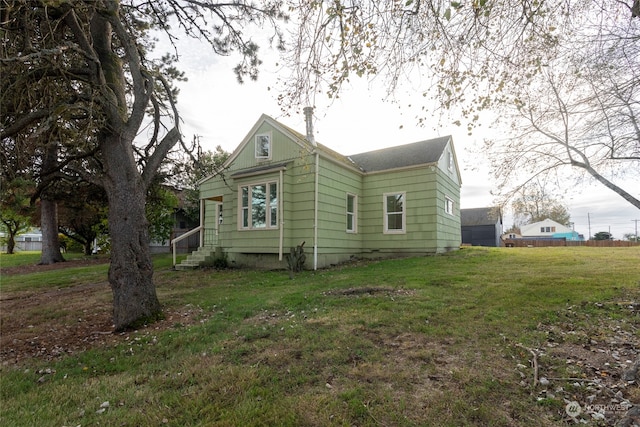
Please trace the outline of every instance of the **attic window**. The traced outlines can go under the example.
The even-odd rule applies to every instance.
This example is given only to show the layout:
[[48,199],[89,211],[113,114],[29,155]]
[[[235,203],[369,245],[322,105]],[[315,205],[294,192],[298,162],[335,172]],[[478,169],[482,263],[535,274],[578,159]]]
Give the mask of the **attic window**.
[[271,159],[271,134],[259,134],[261,135],[256,135],[255,140],[255,157],[258,159]]
[[447,151],[447,152],[448,170],[453,171],[454,164],[452,152],[448,150]]

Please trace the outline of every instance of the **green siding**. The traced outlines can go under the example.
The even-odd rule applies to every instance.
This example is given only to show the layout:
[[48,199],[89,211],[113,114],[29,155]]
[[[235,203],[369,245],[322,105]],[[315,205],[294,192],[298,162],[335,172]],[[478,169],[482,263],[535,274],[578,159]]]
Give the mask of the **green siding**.
[[[346,260],[351,256],[383,256],[440,252],[459,247],[461,239],[459,214],[460,192],[457,171],[444,170],[442,164],[383,173],[365,174],[321,154],[319,158],[317,239],[314,243],[314,230],[316,175],[316,156],[307,143],[291,139],[290,134],[264,120],[245,140],[234,154],[223,179],[216,176],[201,183],[201,198],[223,197],[223,223],[219,228],[219,244],[232,262],[236,261],[240,264],[286,267],[286,261],[277,262],[281,231],[285,258],[290,248],[304,241],[308,268],[313,267],[313,249],[317,246],[319,267]],[[237,224],[239,219],[238,186],[274,181],[278,181],[283,200],[277,229],[239,230]],[[406,234],[384,234],[383,229],[383,193],[406,192]],[[254,134],[270,133],[272,140],[272,159],[266,160],[255,159]],[[356,233],[346,231],[346,210],[347,194],[357,195]],[[251,176],[231,178],[235,172],[285,163],[287,168],[281,173],[273,170]],[[206,201],[205,227],[213,229],[218,227],[214,202]],[[445,214],[445,195],[454,201],[455,211],[453,216]]]
[[[277,129],[265,122],[259,127],[257,131],[246,140],[246,144],[233,161],[233,170],[239,170],[286,161],[303,158],[308,155],[309,151],[302,146],[296,143],[283,133]],[[255,154],[255,134],[271,134],[272,148],[271,159],[256,159]]]
[[[360,234],[359,218],[356,219],[357,233],[347,232],[346,217],[347,193],[356,195],[359,204],[362,196],[362,176],[358,172],[350,170],[328,159],[320,158],[319,187],[318,222],[318,254],[338,254],[355,255],[359,253],[362,245],[362,234]],[[356,210],[359,215],[359,205]]]
[[[364,248],[371,251],[406,253],[417,253],[440,252],[450,245],[449,240],[444,244],[440,241],[439,224],[446,221],[440,217],[444,214],[444,194],[440,204],[439,200],[438,189],[441,185],[438,179],[447,178],[438,174],[439,169],[431,167],[392,172],[380,173],[368,176],[364,178],[365,196],[362,204],[363,232],[367,235],[364,239]],[[384,224],[383,193],[406,192],[405,208],[406,226],[405,234],[384,234]],[[456,195],[452,193],[451,197],[455,200]]]

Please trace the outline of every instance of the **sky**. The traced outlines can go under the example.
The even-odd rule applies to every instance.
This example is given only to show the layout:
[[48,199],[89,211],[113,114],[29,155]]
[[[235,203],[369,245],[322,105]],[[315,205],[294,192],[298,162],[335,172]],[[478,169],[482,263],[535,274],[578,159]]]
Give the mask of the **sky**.
[[[397,103],[385,102],[383,88],[358,78],[333,102],[318,95],[314,107],[314,131],[316,141],[342,154],[347,155],[448,135],[452,135],[462,179],[461,209],[494,206],[495,199],[491,192],[493,185],[486,159],[473,153],[485,137],[492,137],[487,125],[468,136],[466,129],[450,124],[454,119],[441,118],[435,111],[433,121],[422,127],[418,126],[416,117],[424,100],[420,94],[399,93]],[[189,81],[181,83],[178,105],[182,120],[182,131],[188,142],[198,134],[203,150],[212,150],[219,145],[230,153],[237,147],[263,113],[304,134],[306,127],[301,109],[283,113],[277,102],[275,59],[266,59],[257,82],[249,81],[239,85],[232,70],[236,60],[232,58],[222,58],[211,53],[207,46],[196,42],[179,45],[180,65]],[[616,239],[622,239],[626,233],[636,233],[636,227],[640,228],[640,211],[615,193],[594,182],[587,182],[558,197],[569,209],[574,229],[586,237],[601,231],[611,232]],[[628,180],[620,185],[636,197],[640,197],[640,182]],[[514,223],[506,211],[504,225],[505,230]]]

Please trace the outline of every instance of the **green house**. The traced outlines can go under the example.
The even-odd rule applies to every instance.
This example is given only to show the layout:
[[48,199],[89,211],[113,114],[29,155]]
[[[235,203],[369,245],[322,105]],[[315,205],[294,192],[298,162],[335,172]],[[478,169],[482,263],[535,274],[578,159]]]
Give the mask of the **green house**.
[[305,108],[307,133],[302,134],[263,114],[225,163],[223,172],[200,181],[201,226],[192,232],[200,232],[200,249],[182,264],[185,268],[210,262],[216,257],[224,256],[231,265],[264,268],[286,268],[289,250],[304,242],[305,268],[316,269],[358,258],[376,258],[433,254],[458,249],[461,243],[460,212],[459,208],[461,180],[452,139],[448,136],[349,156],[343,155],[314,142],[310,110]]

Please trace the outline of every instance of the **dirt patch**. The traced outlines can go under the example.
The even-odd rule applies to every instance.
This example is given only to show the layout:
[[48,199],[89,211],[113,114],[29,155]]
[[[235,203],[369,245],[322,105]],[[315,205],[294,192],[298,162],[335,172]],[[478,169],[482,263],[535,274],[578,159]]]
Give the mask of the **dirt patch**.
[[548,337],[541,347],[528,350],[530,356],[528,366],[521,364],[517,367],[521,372],[523,386],[530,387],[539,401],[561,401],[562,411],[570,412],[570,404],[574,409],[574,419],[580,422],[592,421],[599,425],[640,425],[640,412],[636,410],[640,404],[640,320],[637,303],[626,301],[602,303],[585,303],[579,306],[571,306],[557,313],[559,321],[549,324],[541,324],[537,327]]
[[[150,330],[157,331],[173,328],[176,324],[187,325],[196,323],[201,316],[201,309],[191,306],[163,308],[164,319],[135,331],[115,333],[112,321],[112,294],[108,282],[79,285],[58,289],[15,293],[3,295],[0,299],[0,363],[5,366],[18,366],[34,359],[49,361],[97,347],[114,345],[128,340],[131,335],[142,333]],[[64,267],[87,263],[74,261],[45,266],[34,266],[38,269]]]
[[388,287],[376,287],[367,286],[361,287],[333,290],[323,292],[323,295],[328,296],[352,296],[369,295],[369,296],[381,294],[386,296],[395,295],[410,295],[415,294],[413,290],[400,289],[396,289]]

